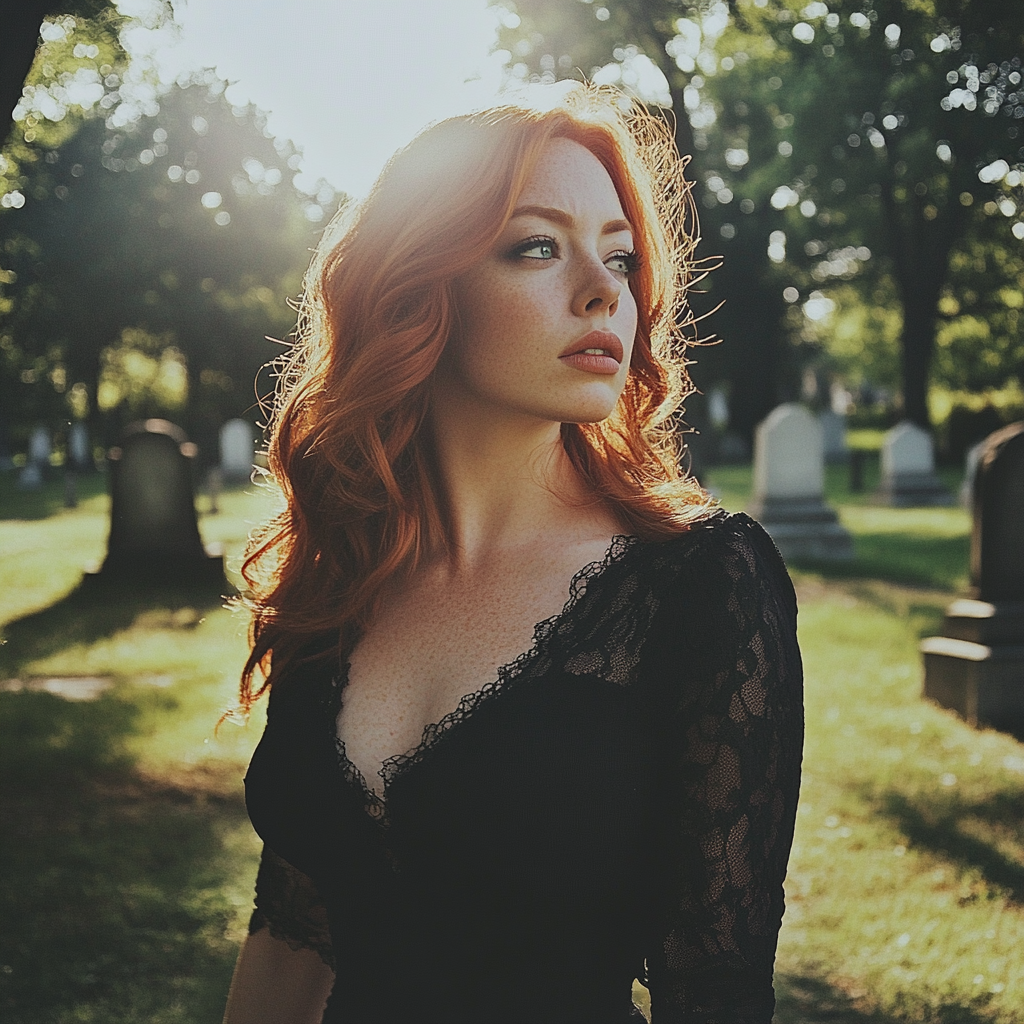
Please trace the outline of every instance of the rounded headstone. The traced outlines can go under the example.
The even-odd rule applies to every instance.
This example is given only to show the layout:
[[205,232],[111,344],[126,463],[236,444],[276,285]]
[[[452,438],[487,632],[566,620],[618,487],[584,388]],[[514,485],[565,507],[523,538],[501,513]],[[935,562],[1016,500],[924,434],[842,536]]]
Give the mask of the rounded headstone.
[[1024,420],[1008,426],[992,434],[985,440],[975,477],[971,555],[971,577],[979,598],[984,601],[1024,601]]
[[934,454],[931,436],[926,430],[909,421],[903,421],[885,434],[881,452],[881,470],[884,478],[893,478],[930,474],[934,472]]
[[255,453],[253,427],[248,421],[241,419],[232,419],[225,423],[220,430],[220,469],[226,479],[249,479],[252,473]]
[[824,458],[828,464],[845,462],[848,457],[848,451],[846,439],[846,416],[831,409],[825,409],[820,412],[818,417],[822,430]]
[[70,429],[68,437],[68,458],[71,469],[82,470],[88,467],[92,461],[90,453],[88,432],[85,424],[77,420]]
[[29,463],[34,463],[42,467],[48,465],[52,450],[52,440],[49,432],[44,426],[38,426],[32,432],[29,442],[27,455]]
[[823,448],[822,430],[819,421],[803,406],[796,403],[787,403],[775,408],[757,428],[755,438],[754,469],[754,494],[756,502],[769,503],[775,500],[821,500],[824,489]]
[[189,461],[182,450],[187,441],[181,429],[163,420],[149,420],[128,429],[115,459],[112,492],[111,523],[108,558],[137,558],[157,555],[190,558],[205,558],[198,530]]
[[965,509],[969,510],[973,509],[973,500],[974,484],[980,459],[987,440],[983,439],[968,449],[965,458],[964,476],[958,494],[958,500]]

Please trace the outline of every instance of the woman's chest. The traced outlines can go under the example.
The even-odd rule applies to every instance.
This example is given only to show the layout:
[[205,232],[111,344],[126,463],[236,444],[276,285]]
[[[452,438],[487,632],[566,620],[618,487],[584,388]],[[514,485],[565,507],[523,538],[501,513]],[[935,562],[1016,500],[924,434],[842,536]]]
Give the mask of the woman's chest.
[[509,569],[488,574],[477,580],[428,579],[390,598],[377,620],[363,635],[351,656],[336,727],[350,760],[375,789],[381,766],[390,759],[407,753],[419,745],[426,730],[457,709],[461,701],[493,683],[505,668],[532,650],[537,624],[559,615],[568,597],[569,574],[560,570],[543,572],[535,565],[529,571]]
[[[663,774],[658,771],[658,743],[651,712],[634,689],[591,676],[552,670],[509,680],[508,688],[489,689],[449,719],[408,757],[389,762],[380,792],[374,795],[321,723],[310,721],[302,729],[303,743],[279,738],[254,756],[247,787],[254,824],[269,844],[303,842],[299,864],[353,864],[343,877],[365,882],[364,866],[378,863],[417,892],[444,894],[450,891],[493,893],[498,882],[509,892],[563,890],[596,899],[610,886],[632,885],[650,847],[650,831]],[[263,795],[273,779],[274,799]]]

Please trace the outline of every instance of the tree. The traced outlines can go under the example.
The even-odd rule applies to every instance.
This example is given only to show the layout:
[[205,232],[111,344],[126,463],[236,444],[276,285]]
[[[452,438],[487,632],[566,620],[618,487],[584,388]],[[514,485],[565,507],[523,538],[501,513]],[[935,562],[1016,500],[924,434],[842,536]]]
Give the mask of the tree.
[[[956,264],[953,257],[983,216],[1003,220],[1004,243],[1010,243],[1010,222],[1024,236],[1019,217],[1024,99],[1020,84],[1020,55],[1024,48],[1024,5],[988,0],[815,0],[745,0],[689,6],[669,0],[609,0],[602,6],[520,0],[504,38],[522,74],[568,75],[592,61],[594,79],[618,77],[625,84],[644,54],[665,73],[683,149],[691,139],[702,214],[717,228],[727,263],[743,269],[737,279],[719,275],[730,305],[752,304],[769,323],[779,310],[779,292],[793,302],[830,280],[892,276],[902,310],[901,357],[904,412],[919,423],[928,424],[927,390],[942,295]],[[556,56],[575,31],[586,36],[573,53]]]
[[[716,78],[722,113],[721,132],[743,129],[732,98],[749,93],[772,70],[778,98],[772,122],[783,126],[790,167],[789,178],[772,195],[772,205],[789,213],[785,224],[799,243],[796,253],[809,257],[811,283],[847,276],[866,258],[872,261],[870,277],[891,273],[902,312],[900,347],[904,414],[924,426],[929,426],[927,395],[943,292],[951,281],[953,255],[981,230],[979,220],[998,218],[1003,232],[988,230],[993,245],[1014,242],[1006,212],[1017,219],[1019,237],[1024,237],[1019,207],[1020,170],[1024,170],[1024,90],[1020,89],[1024,30],[1024,7],[981,0],[879,0],[872,8],[841,0],[830,5],[815,2],[801,9],[740,4],[735,29],[738,39],[769,38],[776,44],[729,75]],[[722,46],[736,45],[726,33]]]
[[[0,381],[7,407],[24,418],[67,416],[67,397],[80,404],[86,398],[94,420],[113,401],[105,416],[108,439],[142,405],[123,389],[131,383],[128,369],[156,363],[170,371],[177,357],[187,369],[188,405],[180,415],[188,429],[212,450],[217,424],[253,408],[255,373],[280,350],[266,335],[284,339],[295,320],[286,298],[299,292],[302,272],[322,222],[337,202],[333,188],[320,182],[316,197],[299,193],[290,181],[302,158],[292,145],[267,135],[265,118],[252,107],[232,107],[223,94],[225,84],[210,74],[160,95],[123,89],[115,102],[103,102],[128,74],[102,67],[104,90],[93,106],[108,116],[82,116],[76,130],[49,147],[21,138],[23,167],[18,179],[20,201],[0,212]],[[24,131],[51,130],[50,122],[19,112]],[[123,387],[100,387],[118,376]],[[156,388],[150,397],[171,394]]]

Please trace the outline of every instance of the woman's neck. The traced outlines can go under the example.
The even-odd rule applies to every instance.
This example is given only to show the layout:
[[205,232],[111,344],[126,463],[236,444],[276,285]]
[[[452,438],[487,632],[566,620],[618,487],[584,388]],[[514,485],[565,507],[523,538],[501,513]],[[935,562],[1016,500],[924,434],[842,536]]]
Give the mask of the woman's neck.
[[442,385],[435,389],[430,418],[439,472],[454,544],[447,557],[454,565],[470,568],[498,552],[506,552],[532,543],[544,535],[568,533],[584,535],[609,528],[614,533],[614,519],[601,504],[592,501],[562,445],[559,424],[523,416],[503,415],[491,406],[476,402],[459,388],[454,394]]

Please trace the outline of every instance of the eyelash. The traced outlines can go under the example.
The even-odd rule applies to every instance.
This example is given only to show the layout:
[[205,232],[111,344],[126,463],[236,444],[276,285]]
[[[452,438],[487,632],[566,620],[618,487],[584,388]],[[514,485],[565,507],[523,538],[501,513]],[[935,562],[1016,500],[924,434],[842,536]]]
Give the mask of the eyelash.
[[[529,251],[543,245],[549,245],[554,255],[557,256],[558,246],[554,239],[547,236],[533,236],[521,242],[513,248],[511,254],[514,258],[535,259],[546,259],[546,257],[530,257],[526,255]],[[623,273],[627,278],[635,274],[642,264],[642,256],[634,250],[628,251],[618,251],[607,256],[606,262],[617,260],[621,261],[624,265]]]

